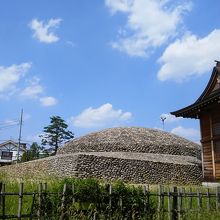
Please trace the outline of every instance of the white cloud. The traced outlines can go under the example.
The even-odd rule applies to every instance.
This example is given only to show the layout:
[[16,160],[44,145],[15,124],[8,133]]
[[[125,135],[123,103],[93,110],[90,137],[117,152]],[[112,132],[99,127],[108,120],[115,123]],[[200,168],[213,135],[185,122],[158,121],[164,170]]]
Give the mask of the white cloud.
[[43,91],[43,87],[40,85],[31,85],[33,86],[29,86],[24,89],[21,93],[22,96],[24,96],[32,98],[37,98],[39,94],[41,94]]
[[44,89],[42,85],[40,85],[40,79],[37,77],[33,77],[32,79],[28,81],[29,85],[24,89],[20,92],[20,96],[27,98],[33,99],[37,99],[40,103],[41,105],[46,107],[55,105],[59,102],[55,98],[50,96],[42,97],[43,92],[44,94]]
[[119,110],[115,110],[111,104],[107,103],[99,107],[95,109],[95,108],[90,107],[86,109],[76,117],[72,117],[71,120],[72,121],[74,126],[79,127],[89,128],[96,127],[102,127],[106,126],[119,124],[128,122],[131,119],[132,115],[130,112],[123,112],[120,108]]
[[0,93],[8,91],[8,90],[15,89],[16,85],[19,81],[20,79],[24,77],[27,72],[28,72],[31,67],[31,63],[23,63],[19,65],[14,64],[8,67],[0,66]]
[[179,126],[177,127],[172,129],[171,132],[172,133],[176,134],[177,135],[181,136],[185,138],[197,141],[200,139],[200,133],[197,129],[191,128],[185,128],[181,126]]
[[112,13],[114,13],[118,11],[124,12],[128,12],[130,7],[132,6],[133,2],[133,0],[106,0],[105,2],[107,7],[109,7]]
[[40,42],[49,43],[57,42],[59,39],[59,38],[54,32],[55,29],[59,27],[60,23],[63,20],[59,18],[55,18],[57,19],[51,19],[47,22],[41,21],[37,19],[33,19],[30,24],[30,28],[34,31],[33,37],[39,40]]
[[39,84],[40,80],[39,78],[35,77],[33,77],[29,82],[30,85],[25,88],[25,89],[21,91],[20,95],[25,97],[34,99],[40,97],[38,96],[44,92],[44,88]]
[[131,56],[145,57],[155,48],[160,46],[166,42],[172,37],[177,34],[177,29],[181,23],[184,12],[191,10],[191,6],[190,2],[175,6],[170,4],[170,0],[106,0],[105,2],[107,7],[109,7],[112,13],[119,12],[126,13],[127,17],[127,23],[124,29],[123,33],[130,33],[126,35],[128,36],[119,35],[119,39],[112,43],[112,47],[126,53]]
[[162,66],[158,73],[158,79],[162,81],[169,80],[178,81],[176,82],[181,82],[193,76],[198,76],[203,74],[210,70],[213,65],[213,61],[216,59],[220,59],[220,29],[216,29],[210,33],[210,34],[203,38],[198,38],[197,36],[189,34],[185,36],[181,39],[176,40],[176,41],[168,46],[159,60]]
[[[28,98],[32,99],[36,99],[44,106],[49,106],[56,105],[58,101],[53,97],[42,97],[43,92],[44,94],[44,89],[42,85],[40,85],[40,79],[36,76],[31,78],[31,80],[27,80],[27,79],[26,75],[31,68],[32,64],[30,63],[23,63],[19,65],[14,64],[8,67],[0,66],[0,98],[3,99],[7,100],[13,96]],[[25,81],[29,84],[24,88],[23,85]],[[23,86],[24,89],[22,89]]]
[[56,98],[49,96],[48,97],[44,97],[40,98],[40,101],[41,105],[47,107],[56,105],[58,102]]
[[172,123],[180,121],[182,118],[183,117],[176,117],[173,115],[165,113],[164,113],[160,115],[160,118],[163,117],[167,118],[165,119],[165,123]]

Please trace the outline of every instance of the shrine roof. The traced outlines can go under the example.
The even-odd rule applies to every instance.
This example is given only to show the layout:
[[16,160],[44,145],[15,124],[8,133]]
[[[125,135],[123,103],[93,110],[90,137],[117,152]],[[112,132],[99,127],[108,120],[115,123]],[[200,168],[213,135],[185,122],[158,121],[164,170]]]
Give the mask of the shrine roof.
[[192,104],[186,107],[173,112],[171,112],[171,114],[177,116],[175,117],[193,118],[197,118],[199,117],[199,113],[205,108],[215,103],[219,103],[220,99],[220,62],[218,61],[216,61],[217,63],[215,67],[214,67],[209,81],[206,87],[203,92],[197,100]]

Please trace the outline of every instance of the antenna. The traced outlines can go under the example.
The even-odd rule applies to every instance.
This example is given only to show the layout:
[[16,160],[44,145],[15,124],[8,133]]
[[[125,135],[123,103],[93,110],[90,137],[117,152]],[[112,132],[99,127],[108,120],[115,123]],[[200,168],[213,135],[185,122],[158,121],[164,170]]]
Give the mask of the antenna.
[[164,129],[164,125],[166,118],[165,116],[161,116],[160,118],[162,122],[163,126],[163,131]]
[[17,164],[19,161],[20,148],[21,144],[21,134],[22,130],[23,116],[23,110],[22,108],[21,113],[20,119],[19,126],[20,124],[19,129],[19,134],[18,143],[17,158]]

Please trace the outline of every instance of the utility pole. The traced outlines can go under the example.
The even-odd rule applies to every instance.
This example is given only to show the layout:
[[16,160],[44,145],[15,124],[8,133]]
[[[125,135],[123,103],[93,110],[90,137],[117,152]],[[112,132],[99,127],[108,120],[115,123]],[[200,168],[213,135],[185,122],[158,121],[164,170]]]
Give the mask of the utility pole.
[[22,108],[21,113],[20,119],[19,126],[20,124],[19,129],[19,134],[18,143],[17,158],[17,164],[19,161],[20,148],[21,142],[21,134],[22,130],[23,116],[23,110]]

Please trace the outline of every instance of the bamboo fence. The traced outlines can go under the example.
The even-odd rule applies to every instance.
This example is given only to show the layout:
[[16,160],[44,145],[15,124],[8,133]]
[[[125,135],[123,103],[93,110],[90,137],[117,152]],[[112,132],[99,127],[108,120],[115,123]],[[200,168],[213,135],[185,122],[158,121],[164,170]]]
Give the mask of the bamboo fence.
[[[150,199],[153,198],[156,200],[157,212],[157,218],[160,219],[176,220],[181,219],[181,215],[185,213],[191,212],[195,212],[197,216],[197,219],[202,219],[201,214],[202,210],[206,210],[209,212],[214,211],[220,213],[220,187],[213,188],[203,187],[191,188],[163,186],[158,186],[157,190],[152,190],[149,185],[143,185],[144,203],[144,208],[143,212],[146,212]],[[19,192],[6,192],[6,186],[4,183],[0,183],[0,219],[48,219],[44,216],[45,214],[42,210],[42,207],[44,204],[46,196],[59,195],[60,201],[60,215],[59,219],[65,219],[66,205],[66,198],[71,196],[71,201],[73,205],[76,201],[74,195],[75,187],[72,183],[71,194],[67,192],[67,184],[63,184],[63,190],[60,192],[52,192],[48,191],[47,187],[47,183],[39,183],[37,192],[24,192],[24,184],[20,182],[19,188]],[[18,197],[17,212],[12,215],[7,213],[6,197],[14,196]],[[31,196],[32,200],[31,207],[28,213],[24,213],[22,210],[24,198],[26,196]],[[112,199],[111,201],[112,189],[112,185],[109,184],[108,190],[109,200],[108,204],[111,211]],[[119,209],[123,210],[123,200],[124,199],[120,198],[118,203]],[[92,219],[97,219],[97,213],[95,213]],[[108,219],[112,219],[111,216],[111,212],[109,212]]]

